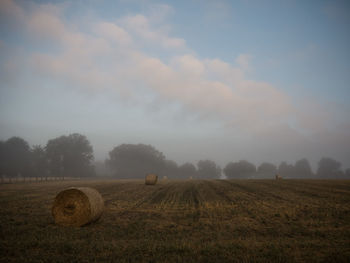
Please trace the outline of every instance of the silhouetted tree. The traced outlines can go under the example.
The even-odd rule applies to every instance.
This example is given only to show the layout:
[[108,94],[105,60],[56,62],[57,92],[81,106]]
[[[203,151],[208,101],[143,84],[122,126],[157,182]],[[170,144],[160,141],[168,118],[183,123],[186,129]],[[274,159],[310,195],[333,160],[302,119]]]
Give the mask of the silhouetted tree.
[[165,156],[160,152],[150,145],[138,144],[123,144],[114,148],[109,154],[110,158],[107,162],[114,172],[114,175],[119,178],[143,178],[148,173],[154,173],[159,174],[164,168]]
[[196,174],[196,167],[191,163],[183,163],[179,168],[179,178],[187,179],[191,177],[194,178]]
[[220,178],[221,174],[221,169],[214,161],[208,160],[200,160],[197,164],[198,169],[197,173],[199,177],[204,179],[215,178]]
[[5,143],[4,141],[0,141],[0,175],[4,175],[5,173],[5,155],[6,157]]
[[341,163],[333,159],[328,157],[325,157],[321,159],[318,164],[317,176],[321,178],[334,178],[338,177],[341,173],[340,167],[341,169]]
[[264,162],[259,166],[257,170],[258,174],[258,175],[261,179],[262,177],[269,178],[273,177],[277,172],[277,168],[274,164],[266,162]]
[[224,169],[224,174],[225,174],[227,178],[248,178],[254,176],[255,172],[256,174],[256,169],[255,165],[247,161],[243,160],[242,160],[238,162],[232,162],[228,163]]
[[279,166],[278,171],[279,175],[283,178],[284,177],[293,177],[295,174],[295,170],[293,165],[289,164],[285,163],[287,162],[282,162]]
[[311,167],[308,160],[304,158],[305,159],[297,160],[294,167],[295,177],[308,178],[312,177],[313,174],[312,173]]
[[35,176],[36,178],[41,177],[46,177],[47,180],[48,172],[48,162],[46,152],[44,148],[43,149],[40,145],[36,145],[32,147],[31,152],[32,172],[34,177]]
[[5,143],[6,142],[0,141],[0,179],[2,183],[6,174],[6,156]]
[[94,175],[94,169],[91,163],[93,159],[93,149],[86,137],[80,134],[75,133],[67,136],[62,136],[48,141],[46,148],[47,157],[48,157],[50,171],[52,175],[57,176],[84,177]]
[[175,178],[179,176],[179,171],[178,166],[176,162],[171,160],[165,160],[164,163],[163,174],[169,178]]
[[30,167],[30,148],[28,143],[23,139],[19,137],[12,137],[2,144],[1,148],[2,154],[3,172],[8,176],[12,178],[17,176],[21,176],[25,177],[29,175]]
[[345,177],[348,179],[350,179],[350,168],[349,168],[347,169],[346,169],[345,173]]

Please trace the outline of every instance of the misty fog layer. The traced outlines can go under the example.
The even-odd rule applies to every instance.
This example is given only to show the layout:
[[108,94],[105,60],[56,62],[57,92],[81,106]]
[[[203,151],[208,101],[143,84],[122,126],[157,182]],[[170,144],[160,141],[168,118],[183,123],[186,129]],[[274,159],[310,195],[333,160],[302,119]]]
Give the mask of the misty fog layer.
[[176,162],[167,158],[164,154],[151,145],[139,144],[122,144],[114,147],[109,153],[109,158],[102,162],[94,162],[93,148],[86,136],[76,133],[75,134],[65,135],[49,140],[45,146],[36,145],[31,146],[23,139],[19,137],[12,137],[5,141],[0,141],[0,173],[1,181],[24,178],[34,178],[62,178],[89,178],[97,176],[125,179],[143,179],[147,174],[153,177],[158,176],[164,179],[267,179],[275,178],[280,179],[286,178],[291,179],[303,178],[338,179],[350,179],[350,168],[342,171],[341,163],[329,157],[322,158],[318,163],[317,171],[313,173],[309,161],[305,158],[301,159],[292,164],[281,162],[279,166],[266,162],[256,166],[247,160],[231,161],[222,168],[211,160],[200,160],[195,164],[187,162],[180,165]]

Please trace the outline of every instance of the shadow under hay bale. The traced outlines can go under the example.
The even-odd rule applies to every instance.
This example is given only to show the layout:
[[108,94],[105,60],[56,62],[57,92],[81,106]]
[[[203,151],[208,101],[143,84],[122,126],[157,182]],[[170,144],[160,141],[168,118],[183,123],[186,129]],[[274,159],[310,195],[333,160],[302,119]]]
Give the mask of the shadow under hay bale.
[[104,202],[102,197],[98,191],[92,188],[86,187],[80,187],[78,188],[71,188],[61,191],[56,197],[53,204],[52,209],[52,214],[54,218],[56,224],[64,226],[75,226],[79,227],[95,221],[99,219],[102,214],[104,207]]
[[157,175],[153,174],[148,174],[145,179],[145,184],[148,185],[155,185],[157,183],[158,177]]

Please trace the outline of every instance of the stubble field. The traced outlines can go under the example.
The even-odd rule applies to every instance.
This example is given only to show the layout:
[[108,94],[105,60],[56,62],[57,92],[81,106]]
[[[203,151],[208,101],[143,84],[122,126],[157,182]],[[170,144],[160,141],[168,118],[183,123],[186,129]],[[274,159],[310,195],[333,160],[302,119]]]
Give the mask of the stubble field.
[[[93,181],[82,181],[44,182],[0,185],[0,262],[7,262],[350,262],[350,181],[294,180],[220,180],[162,181],[154,186],[146,186],[142,180],[108,180]],[[96,188],[105,199],[105,211],[100,220],[95,223],[80,228],[55,226],[51,211],[52,202],[58,192],[70,186],[87,186]]]

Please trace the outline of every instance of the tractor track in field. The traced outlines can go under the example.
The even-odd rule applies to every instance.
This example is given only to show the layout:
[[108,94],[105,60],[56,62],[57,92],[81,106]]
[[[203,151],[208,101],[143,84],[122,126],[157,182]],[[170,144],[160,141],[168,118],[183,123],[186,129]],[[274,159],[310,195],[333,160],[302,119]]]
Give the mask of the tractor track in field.
[[193,208],[197,209],[200,205],[201,201],[199,195],[196,185],[190,182],[172,182],[162,186],[154,191],[148,196],[137,203],[134,207],[149,206],[156,206],[162,208],[175,208],[182,207]]
[[[139,189],[140,187],[139,185],[132,183],[117,183],[119,184],[115,184],[102,187],[96,187],[101,193],[105,201],[105,205],[108,205],[118,201],[127,200],[130,202],[138,198],[138,196],[140,193]],[[133,193],[134,194],[130,196],[129,192]]]
[[134,182],[125,182],[112,183],[108,185],[97,186],[96,188],[100,191],[105,201],[105,205],[108,207],[131,208],[135,208],[139,207],[142,203],[146,202],[153,193],[164,187],[164,185],[148,186],[144,185],[141,181],[136,181]]
[[[206,190],[205,188],[204,191],[205,192],[210,194],[206,194],[207,197],[211,197],[206,199],[207,202],[212,201],[217,201],[221,203],[231,204],[235,201],[234,200],[230,198],[228,194],[224,191],[228,189],[226,189],[221,185],[220,181],[205,181]],[[216,198],[211,198],[214,197]]]
[[289,202],[292,201],[291,199],[282,194],[278,194],[272,193],[269,189],[265,189],[261,187],[260,183],[256,183],[253,186],[251,182],[249,187],[248,185],[247,187],[246,182],[238,182],[236,181],[234,182],[230,180],[221,180],[222,184],[226,184],[231,186],[231,191],[235,189],[242,193],[247,195],[250,197],[251,201],[258,201],[262,199],[272,199],[271,201],[285,202]]
[[105,201],[106,208],[113,211],[119,211],[119,216],[129,216],[133,214],[137,215],[145,213],[159,213],[159,211],[168,211],[171,213],[184,213],[192,211],[201,214],[202,210],[206,208],[235,210],[239,213],[253,218],[254,214],[261,208],[258,207],[263,207],[268,214],[272,214],[283,207],[293,206],[296,209],[304,204],[306,200],[311,206],[318,207],[327,195],[339,196],[338,200],[342,202],[350,199],[346,184],[336,183],[331,187],[324,183],[287,180],[283,181],[265,180],[208,180],[174,181],[160,182],[156,185],[149,186],[144,184],[142,180],[130,182],[117,182],[109,184],[104,184],[96,185],[96,187],[101,193]]
[[345,195],[350,196],[350,187],[346,185],[342,185],[338,183],[334,184],[334,181],[326,185],[322,183],[317,184],[317,181],[315,182],[316,184],[306,183],[302,181],[296,180],[289,180],[287,185],[281,185],[285,190],[294,191],[298,193],[307,195],[311,197],[312,198],[316,197],[323,198],[327,198],[329,194],[333,194],[343,196]]
[[[136,202],[136,204],[132,207],[135,208],[139,208],[146,205],[159,204],[163,202],[169,198],[169,195],[173,188],[173,185],[171,184],[167,184],[169,185],[163,185],[160,187],[156,189],[153,189],[153,191],[149,193],[150,194],[145,196]],[[148,188],[152,187],[153,186],[148,186]]]
[[285,197],[287,194],[291,201],[294,201],[301,198],[311,198],[311,199],[316,197],[319,198],[323,198],[323,195],[319,193],[320,188],[318,191],[312,191],[312,189],[307,186],[303,185],[291,185],[289,181],[287,186],[282,182],[277,182],[274,184],[271,182],[262,182],[261,185],[267,189],[271,191],[277,191],[281,193],[282,193]]
[[231,204],[235,201],[229,197],[224,191],[228,189],[223,189],[219,183],[215,181],[203,180],[194,181],[173,182],[163,185],[152,192],[148,195],[141,199],[135,204],[134,208],[137,208],[145,206],[156,206],[162,208],[180,208],[178,207],[198,209],[206,203],[212,203]]

